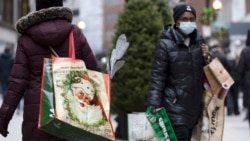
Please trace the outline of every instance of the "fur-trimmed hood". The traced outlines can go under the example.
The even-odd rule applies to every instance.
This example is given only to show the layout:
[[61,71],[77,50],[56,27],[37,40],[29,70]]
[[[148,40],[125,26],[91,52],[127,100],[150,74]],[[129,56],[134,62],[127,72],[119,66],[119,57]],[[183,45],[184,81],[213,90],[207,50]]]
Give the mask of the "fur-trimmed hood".
[[31,26],[47,20],[62,19],[64,19],[70,22],[72,21],[73,14],[71,10],[69,8],[65,7],[50,7],[52,8],[44,9],[40,9],[42,10],[32,12],[27,15],[22,17],[16,22],[16,26],[15,27],[18,32],[22,34],[23,32],[24,34],[25,30]]
[[63,7],[53,7],[46,9],[42,9],[38,11],[33,12],[19,19],[16,24],[16,30],[23,35],[27,35],[28,36],[34,41],[39,44],[43,46],[56,46],[61,44],[68,36],[68,34],[72,28],[73,25],[71,24],[72,18],[73,15],[71,10],[69,8]]

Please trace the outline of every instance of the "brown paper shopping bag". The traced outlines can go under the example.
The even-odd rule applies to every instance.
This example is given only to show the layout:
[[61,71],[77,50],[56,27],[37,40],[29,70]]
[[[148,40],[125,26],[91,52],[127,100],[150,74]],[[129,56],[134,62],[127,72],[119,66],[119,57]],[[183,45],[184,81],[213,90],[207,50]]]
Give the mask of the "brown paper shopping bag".
[[[222,141],[223,137],[224,125],[225,114],[224,113],[224,99],[221,99],[214,95],[211,100],[207,108],[208,117],[209,121],[209,137],[210,137],[209,141]],[[226,95],[227,91],[224,91],[223,89],[220,91],[221,95]]]
[[[221,87],[227,90],[228,89],[233,85],[234,81],[231,76],[221,63],[218,58],[214,58],[210,63],[205,66],[204,66],[203,70],[210,87],[213,94],[218,94],[220,92],[221,88]],[[221,95],[220,97],[222,98],[223,96]]]
[[230,75],[221,63],[218,58],[215,58],[208,64],[204,67],[204,72],[205,76],[204,87],[205,91],[203,101],[203,105],[202,114],[197,125],[194,130],[192,138],[192,141],[222,141],[224,125],[224,101],[227,93],[230,87],[233,85],[234,81]]

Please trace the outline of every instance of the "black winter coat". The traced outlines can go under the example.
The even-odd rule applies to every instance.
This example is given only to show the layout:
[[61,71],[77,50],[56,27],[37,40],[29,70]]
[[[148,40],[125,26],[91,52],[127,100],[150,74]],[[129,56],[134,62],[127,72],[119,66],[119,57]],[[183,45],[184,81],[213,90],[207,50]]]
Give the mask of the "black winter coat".
[[243,49],[241,53],[239,62],[238,67],[238,71],[240,80],[240,84],[243,92],[243,106],[246,107],[250,107],[250,88],[249,90],[250,84],[250,46],[247,46],[247,47]]
[[186,46],[184,43],[184,38],[176,29],[174,25],[172,26],[166,26],[157,44],[155,49],[151,75],[149,87],[149,91],[148,100],[149,106],[163,106],[165,107],[170,119],[173,126],[178,125],[183,125],[192,128],[194,127],[200,114],[202,101],[203,87],[202,82],[203,74],[203,70],[204,60],[200,46],[204,41],[202,37],[198,34],[196,30],[190,35],[190,45]]

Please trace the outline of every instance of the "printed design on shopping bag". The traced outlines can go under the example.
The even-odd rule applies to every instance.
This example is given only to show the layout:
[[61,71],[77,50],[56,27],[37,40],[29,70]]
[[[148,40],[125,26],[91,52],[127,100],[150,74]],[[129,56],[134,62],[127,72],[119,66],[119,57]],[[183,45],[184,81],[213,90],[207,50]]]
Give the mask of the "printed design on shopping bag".
[[201,130],[201,134],[202,132],[204,136],[205,134],[204,138],[208,139],[209,137],[208,138],[209,133],[208,135],[209,131],[209,120],[208,115],[205,110],[204,112],[203,110],[203,116],[202,114],[203,118],[202,120],[201,123],[202,121]]
[[150,123],[155,132],[157,136],[160,141],[177,141],[175,134],[170,121],[166,112],[165,108],[152,109],[152,107],[148,107],[146,111],[146,117]]
[[221,107],[217,106],[213,109],[211,119],[211,125],[210,123],[211,127],[210,129],[211,135],[214,134],[217,128],[218,124],[218,113],[220,108]]
[[105,124],[107,121],[103,107],[98,97],[98,90],[96,85],[97,85],[89,76],[86,71],[71,71],[66,75],[66,78],[63,82],[63,93],[62,95],[64,99],[69,116],[72,120],[78,122],[78,123],[87,127],[97,127]]
[[49,114],[49,117],[53,118],[55,114],[55,110],[56,109],[52,108],[48,111],[52,112]]
[[167,131],[167,127],[166,127],[162,117],[159,117],[158,119],[153,115],[148,115],[148,117],[147,117],[150,122],[158,122],[159,129],[162,131],[164,138],[159,138],[161,139],[165,139],[163,140],[167,139],[167,141],[169,140],[170,141],[168,132]]
[[53,125],[57,128],[61,128],[61,122],[56,122],[58,123],[54,122]]

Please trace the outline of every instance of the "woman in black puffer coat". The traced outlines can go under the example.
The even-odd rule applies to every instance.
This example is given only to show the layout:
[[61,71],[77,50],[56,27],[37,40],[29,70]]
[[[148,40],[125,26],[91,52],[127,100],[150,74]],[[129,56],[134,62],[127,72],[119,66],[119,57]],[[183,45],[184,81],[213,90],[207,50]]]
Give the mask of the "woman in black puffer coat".
[[248,32],[246,43],[246,48],[243,49],[241,53],[239,62],[238,66],[238,70],[240,81],[240,85],[242,89],[243,95],[243,105],[245,108],[249,108],[248,109],[249,116],[248,114],[249,126],[250,124],[250,92],[250,88],[249,90],[250,84],[250,29]]
[[[193,127],[195,126],[200,115],[202,103],[203,87],[203,65],[205,65],[205,61],[208,57],[208,46],[204,44],[202,36],[198,34],[197,30],[194,28],[196,15],[195,10],[191,6],[183,4],[185,5],[177,5],[174,9],[174,13],[175,25],[170,25],[165,27],[161,36],[156,46],[154,54],[154,58],[152,66],[149,88],[148,102],[149,106],[158,107],[165,107],[177,137],[178,141],[189,141],[191,137]],[[186,26],[182,27],[182,23],[186,24]],[[189,29],[185,30],[188,25]],[[192,28],[192,30],[188,30]]]

